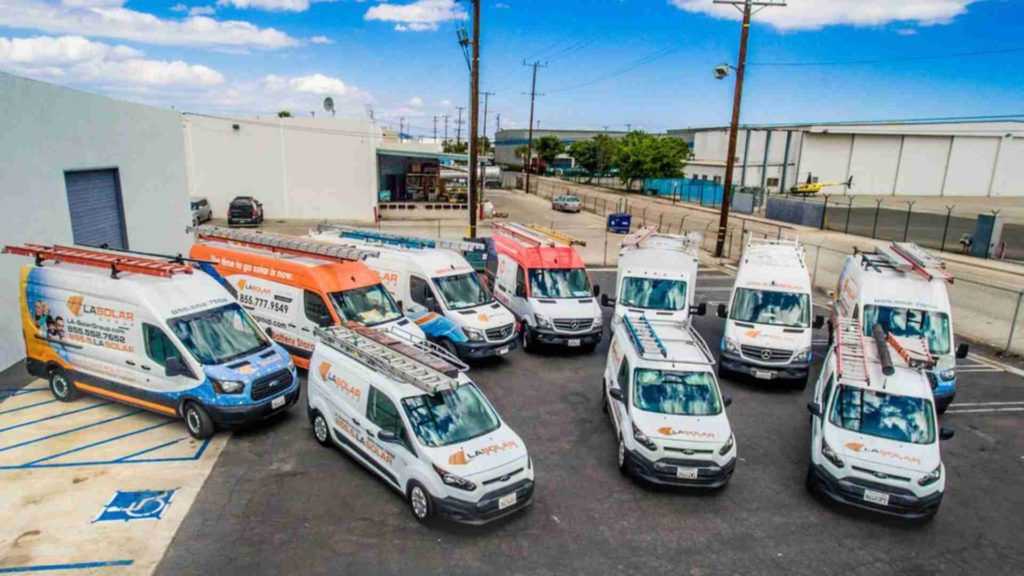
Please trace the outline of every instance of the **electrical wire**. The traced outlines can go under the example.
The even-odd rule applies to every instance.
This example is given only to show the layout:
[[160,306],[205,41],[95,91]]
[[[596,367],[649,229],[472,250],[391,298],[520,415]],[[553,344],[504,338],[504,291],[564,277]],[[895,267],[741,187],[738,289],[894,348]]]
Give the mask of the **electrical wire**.
[[583,82],[548,91],[549,94],[565,92],[588,86],[611,79],[666,57],[683,48],[684,43],[679,43],[662,48],[657,51],[606,74],[594,78]]
[[926,55],[887,58],[841,61],[797,62],[749,62],[747,66],[774,67],[791,67],[846,66],[897,63],[903,62],[985,56],[1024,52],[1024,47],[1011,48],[968,52]]

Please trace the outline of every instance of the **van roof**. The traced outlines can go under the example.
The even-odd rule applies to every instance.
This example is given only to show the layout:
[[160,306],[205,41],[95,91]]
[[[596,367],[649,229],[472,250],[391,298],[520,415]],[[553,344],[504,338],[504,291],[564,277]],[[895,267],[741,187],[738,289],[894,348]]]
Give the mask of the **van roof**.
[[804,258],[804,249],[798,240],[756,238],[751,236],[745,246],[735,284],[738,287],[787,290],[801,292],[810,292],[810,280]]
[[[930,281],[917,274],[903,272],[896,269],[884,267],[874,268],[864,266],[861,259],[863,255],[851,256],[847,258],[849,274],[856,279],[859,291],[859,300],[866,304],[871,304],[922,309],[940,309],[947,312],[950,308],[947,288],[945,282]],[[845,288],[840,286],[840,291]]]
[[621,274],[642,273],[649,274],[656,271],[662,276],[670,278],[687,277],[695,277],[698,265],[698,249],[702,235],[689,233],[685,235],[663,234],[657,233],[656,227],[652,226],[643,229],[624,239],[618,267]]
[[586,268],[583,261],[573,246],[561,245],[529,245],[498,233],[493,236],[496,251],[505,254],[527,269],[567,269]]
[[[839,318],[835,330],[834,352],[837,365],[837,380],[842,384],[858,388],[920,398],[932,398],[932,393],[929,381],[914,357],[920,352],[928,356],[927,345],[916,347],[912,342],[903,342],[888,335],[889,341],[879,344],[874,337],[864,337],[859,319]],[[883,361],[883,353],[888,355],[888,361]]]
[[370,243],[326,233],[310,234],[311,239],[362,248],[371,249],[379,253],[377,257],[382,260],[389,260],[401,262],[411,269],[415,269],[430,277],[444,276],[456,274],[462,274],[474,271],[472,267],[462,255],[447,249],[429,248],[405,249],[384,244]]
[[190,253],[193,258],[214,261],[218,265],[243,274],[242,264],[250,266],[248,273],[271,280],[325,293],[333,293],[380,284],[380,275],[361,261],[338,260],[333,262],[317,257],[280,254],[257,248],[216,244],[198,243],[193,245]]
[[715,363],[714,357],[704,340],[689,322],[651,320],[645,315],[628,315],[623,317],[621,322],[616,322],[616,329],[625,341],[625,345],[640,364],[656,364],[663,368],[666,363],[677,369],[685,368],[694,371],[709,371]]

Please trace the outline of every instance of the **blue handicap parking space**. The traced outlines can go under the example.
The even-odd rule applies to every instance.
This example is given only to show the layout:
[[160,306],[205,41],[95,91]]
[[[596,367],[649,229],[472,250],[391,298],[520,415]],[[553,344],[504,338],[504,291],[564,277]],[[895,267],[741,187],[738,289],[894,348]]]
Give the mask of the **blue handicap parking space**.
[[104,508],[94,522],[119,521],[127,521],[151,519],[159,520],[166,508],[170,505],[176,489],[169,490],[129,491],[118,491],[111,500]]

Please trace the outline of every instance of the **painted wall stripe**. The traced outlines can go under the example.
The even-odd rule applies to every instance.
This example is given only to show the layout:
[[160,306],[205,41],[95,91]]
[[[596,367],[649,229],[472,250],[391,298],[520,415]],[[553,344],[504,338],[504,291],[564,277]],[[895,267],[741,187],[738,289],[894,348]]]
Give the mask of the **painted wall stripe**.
[[111,561],[85,562],[79,563],[40,565],[20,566],[0,567],[0,574],[11,573],[21,573],[70,570],[77,570],[123,566],[129,566],[133,564],[134,560],[113,560]]

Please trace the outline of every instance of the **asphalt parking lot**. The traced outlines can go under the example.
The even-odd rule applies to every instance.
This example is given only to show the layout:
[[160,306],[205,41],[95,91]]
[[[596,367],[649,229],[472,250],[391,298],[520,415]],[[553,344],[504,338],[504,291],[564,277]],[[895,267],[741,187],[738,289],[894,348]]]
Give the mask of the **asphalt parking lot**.
[[[338,450],[321,448],[313,439],[301,407],[262,428],[236,433],[223,451],[155,573],[163,575],[226,573],[265,574],[606,574],[611,572],[661,574],[957,574],[962,573],[1017,574],[1024,561],[1020,535],[1024,530],[1024,492],[1019,488],[1024,464],[1024,378],[978,360],[969,360],[962,366],[959,397],[942,424],[956,429],[956,437],[942,445],[949,478],[943,508],[933,523],[917,526],[839,508],[814,500],[804,489],[808,444],[807,391],[780,390],[769,385],[727,381],[721,387],[734,401],[728,412],[737,438],[740,461],[731,485],[717,493],[697,493],[647,488],[618,475],[612,429],[600,408],[599,389],[608,340],[592,354],[514,354],[504,360],[474,367],[472,375],[505,419],[525,439],[538,472],[535,504],[523,513],[482,529],[445,526],[426,528],[414,521],[402,498]],[[711,302],[723,299],[732,280],[726,272],[701,269],[698,297]],[[697,326],[713,346],[721,339],[722,322],[711,315],[697,320]],[[613,272],[594,272],[596,283],[611,287]],[[825,342],[823,333],[816,335],[818,360]]]

